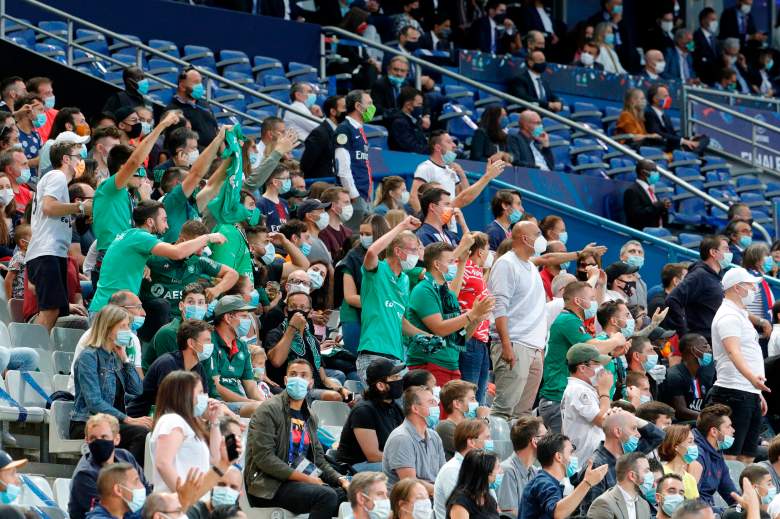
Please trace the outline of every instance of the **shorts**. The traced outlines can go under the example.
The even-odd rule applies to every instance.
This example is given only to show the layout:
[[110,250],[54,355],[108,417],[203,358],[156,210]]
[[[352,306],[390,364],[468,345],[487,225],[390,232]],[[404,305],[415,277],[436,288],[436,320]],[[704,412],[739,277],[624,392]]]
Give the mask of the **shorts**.
[[722,452],[727,455],[755,457],[758,446],[762,420],[760,398],[759,394],[718,386],[714,386],[709,392],[707,405],[718,403],[727,405],[731,410],[731,421],[734,428],[734,444],[728,449]]
[[35,285],[36,296],[39,310],[51,310],[58,309],[60,315],[69,315],[69,302],[67,290],[67,259],[64,257],[50,256],[40,256],[28,261],[26,265],[29,281]]

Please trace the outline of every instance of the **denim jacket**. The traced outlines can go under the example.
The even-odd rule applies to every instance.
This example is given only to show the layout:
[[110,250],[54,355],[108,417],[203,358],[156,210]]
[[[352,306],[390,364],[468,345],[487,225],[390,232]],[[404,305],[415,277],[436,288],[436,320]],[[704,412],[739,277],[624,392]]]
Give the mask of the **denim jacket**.
[[92,415],[98,413],[106,413],[115,417],[121,422],[128,416],[113,407],[116,391],[116,375],[118,375],[127,397],[140,395],[143,389],[140,378],[131,362],[121,364],[115,353],[109,352],[102,348],[87,347],[79,356],[75,364],[74,378],[75,386],[75,402],[71,420],[78,422],[85,422]]

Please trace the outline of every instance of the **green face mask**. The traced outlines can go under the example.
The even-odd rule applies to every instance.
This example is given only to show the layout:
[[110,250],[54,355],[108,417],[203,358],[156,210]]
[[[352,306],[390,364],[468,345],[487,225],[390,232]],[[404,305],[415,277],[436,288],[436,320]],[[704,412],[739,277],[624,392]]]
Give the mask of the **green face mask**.
[[372,104],[373,105],[368,105],[362,113],[362,117],[363,121],[367,123],[372,121],[374,116],[376,112],[376,106]]

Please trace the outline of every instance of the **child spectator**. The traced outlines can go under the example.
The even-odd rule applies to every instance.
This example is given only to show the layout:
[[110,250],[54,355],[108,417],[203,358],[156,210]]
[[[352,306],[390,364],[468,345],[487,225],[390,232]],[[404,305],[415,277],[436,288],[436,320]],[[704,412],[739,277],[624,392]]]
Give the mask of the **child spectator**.
[[20,224],[15,229],[15,239],[17,243],[17,247],[8,266],[8,272],[5,278],[5,287],[6,297],[10,300],[11,298],[24,299],[24,282],[25,256],[31,235],[31,227],[27,224]]

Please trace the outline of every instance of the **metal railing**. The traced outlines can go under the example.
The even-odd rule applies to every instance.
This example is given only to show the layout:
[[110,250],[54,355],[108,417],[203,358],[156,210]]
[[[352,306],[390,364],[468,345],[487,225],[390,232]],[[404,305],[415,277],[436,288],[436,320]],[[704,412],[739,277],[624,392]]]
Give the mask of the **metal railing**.
[[[508,102],[536,112],[541,115],[587,135],[635,160],[645,160],[640,154],[603,133],[572,120],[568,119],[535,104],[521,99],[422,59],[368,39],[340,28],[331,26],[323,26],[321,38],[325,41],[329,34],[335,34],[394,55],[399,55],[404,57],[416,67],[416,77],[420,78],[422,69],[426,68],[482,91]],[[660,174],[689,192],[703,199],[711,205],[727,212],[729,206],[675,175],[670,171],[658,165],[657,168]],[[772,241],[766,229],[758,223],[753,223],[753,228],[759,232],[768,243]],[[320,48],[325,48],[323,43]]]
[[[194,66],[189,62],[148,46],[135,40],[35,0],[14,0],[14,2],[23,2],[64,19],[67,25],[67,35],[63,36],[42,29],[21,19],[9,15],[7,11],[6,0],[0,0],[0,39],[6,39],[6,21],[10,21],[65,44],[66,61],[69,66],[73,66],[74,49],[82,51],[101,60],[125,67],[126,63],[82,45],[74,40],[76,25],[98,32],[116,42],[121,42],[135,50],[136,64],[140,67],[145,55],[149,55],[165,60],[182,68],[194,68],[203,76],[240,92],[250,98],[257,98],[277,107],[313,121],[322,122],[323,120],[264,93],[254,90],[202,67]],[[258,124],[262,124],[262,120],[230,106],[211,99],[212,82],[206,82],[206,100],[223,111],[231,113]],[[145,70],[144,75],[168,87],[177,88],[177,85]]]
[[[723,98],[730,107],[742,105],[749,106],[754,108],[767,109],[780,113],[780,99],[750,94],[745,94],[692,85],[683,85],[683,95],[690,93],[694,95],[704,96],[705,95]],[[738,101],[746,101],[742,104]]]

